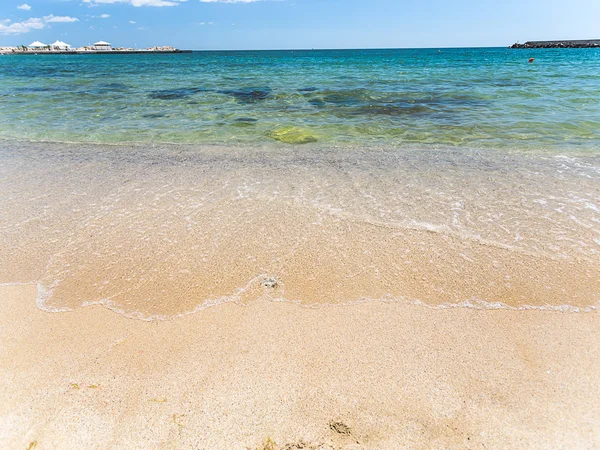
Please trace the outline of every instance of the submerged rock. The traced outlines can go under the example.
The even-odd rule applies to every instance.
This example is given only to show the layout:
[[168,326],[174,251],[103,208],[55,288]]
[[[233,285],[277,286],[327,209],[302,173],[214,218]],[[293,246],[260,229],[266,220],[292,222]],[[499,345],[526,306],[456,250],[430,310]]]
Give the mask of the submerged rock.
[[245,88],[231,90],[226,90],[220,91],[220,93],[232,96],[237,100],[242,103],[251,103],[262,100],[266,99],[270,94],[272,90],[268,87],[249,87]]
[[237,127],[250,127],[255,125],[258,120],[253,118],[241,117],[243,118],[237,118],[232,125],[232,126]]
[[279,128],[270,132],[268,136],[275,140],[285,143],[292,144],[303,144],[310,143],[318,141],[317,137],[310,132],[301,128],[297,127],[282,127],[284,128]]
[[161,90],[154,91],[149,94],[148,97],[153,99],[168,100],[173,100],[186,98],[200,92],[207,92],[208,90],[202,88],[193,87],[189,88],[181,88]]

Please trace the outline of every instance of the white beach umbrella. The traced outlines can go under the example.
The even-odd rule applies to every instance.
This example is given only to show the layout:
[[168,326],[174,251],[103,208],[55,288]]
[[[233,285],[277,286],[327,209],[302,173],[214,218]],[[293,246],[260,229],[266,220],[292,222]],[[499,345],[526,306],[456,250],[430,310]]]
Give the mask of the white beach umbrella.
[[43,48],[47,47],[47,45],[38,41],[36,41],[32,43],[27,47],[32,48]]
[[111,46],[111,44],[107,42],[103,41],[99,41],[94,44],[94,46]]
[[70,45],[58,40],[51,45],[53,47],[64,49],[72,47]]

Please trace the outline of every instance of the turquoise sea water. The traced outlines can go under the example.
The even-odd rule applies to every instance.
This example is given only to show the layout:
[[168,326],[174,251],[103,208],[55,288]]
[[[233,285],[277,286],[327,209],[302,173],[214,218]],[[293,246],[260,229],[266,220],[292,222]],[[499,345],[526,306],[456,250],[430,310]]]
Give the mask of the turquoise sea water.
[[435,145],[580,152],[594,152],[600,148],[600,50],[588,49],[548,50],[487,49],[354,50],[336,51],[202,52],[167,55],[0,56],[0,137],[33,140],[110,143],[135,142],[169,143],[256,144],[275,141],[293,127],[292,135],[329,145]]

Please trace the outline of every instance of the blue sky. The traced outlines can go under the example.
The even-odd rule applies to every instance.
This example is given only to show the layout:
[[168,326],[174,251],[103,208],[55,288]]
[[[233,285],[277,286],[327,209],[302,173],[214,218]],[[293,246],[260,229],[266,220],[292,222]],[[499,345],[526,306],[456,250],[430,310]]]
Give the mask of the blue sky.
[[504,46],[519,40],[600,38],[600,0],[506,0],[502,1],[480,0],[212,0],[0,0],[0,46],[28,44],[35,40],[50,43],[58,39],[75,46],[86,45],[103,39],[117,46],[139,46],[170,45],[187,49],[348,48]]

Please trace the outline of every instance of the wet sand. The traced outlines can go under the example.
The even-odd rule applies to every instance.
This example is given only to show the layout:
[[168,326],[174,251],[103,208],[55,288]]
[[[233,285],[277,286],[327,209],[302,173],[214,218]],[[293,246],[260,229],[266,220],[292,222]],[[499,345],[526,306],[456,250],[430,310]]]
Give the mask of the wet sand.
[[[471,305],[486,307],[592,310],[600,301],[600,163],[597,156],[524,155],[517,153],[446,148],[428,149],[288,147],[108,146],[13,143],[0,146],[0,282],[35,282],[41,287],[37,305],[49,311],[71,310],[98,302],[126,316],[149,320],[173,318],[229,301],[244,305],[265,297],[308,305],[343,304],[375,300],[423,303],[436,306]],[[267,277],[277,280],[277,288],[265,289],[261,284]]]
[[374,302],[356,305],[309,308],[289,303],[258,301],[246,306],[225,304],[170,321],[146,322],[126,318],[98,305],[63,313],[49,313],[35,308],[36,288],[29,286],[0,286],[0,446],[7,449],[100,448],[294,449],[491,448],[597,448],[600,444],[600,319],[597,313],[456,309],[437,310],[415,305]]

